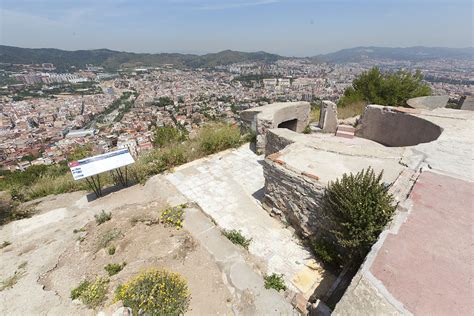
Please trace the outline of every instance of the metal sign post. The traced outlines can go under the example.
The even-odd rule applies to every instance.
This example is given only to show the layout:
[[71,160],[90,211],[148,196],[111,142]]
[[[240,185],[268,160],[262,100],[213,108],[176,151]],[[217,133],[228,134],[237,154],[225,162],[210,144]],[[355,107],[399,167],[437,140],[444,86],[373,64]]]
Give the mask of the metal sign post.
[[[116,184],[120,184],[125,187],[128,186],[128,173],[127,166],[135,162],[128,149],[123,149],[83,159],[69,163],[70,170],[73,176],[74,180],[86,179],[89,185],[96,195],[98,197],[102,196],[102,191],[99,174],[110,171]],[[121,167],[125,167],[125,171],[121,171]]]

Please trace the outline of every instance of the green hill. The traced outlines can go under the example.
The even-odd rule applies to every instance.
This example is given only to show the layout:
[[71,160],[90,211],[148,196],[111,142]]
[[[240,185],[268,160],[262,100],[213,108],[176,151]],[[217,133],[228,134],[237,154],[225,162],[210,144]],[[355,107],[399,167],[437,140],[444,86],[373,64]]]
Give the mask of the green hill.
[[105,49],[93,50],[85,50],[69,51],[56,49],[42,48],[37,49],[23,48],[0,45],[0,63],[7,63],[31,64],[46,63],[51,63],[55,64],[57,68],[64,69],[71,66],[82,67],[88,64],[99,65],[109,69],[116,69],[122,66],[157,66],[165,64],[173,64],[179,66],[196,67],[200,67],[204,68],[241,62],[274,62],[285,57],[264,52],[254,52],[252,53],[233,51],[228,50],[217,53],[202,55],[171,53],[150,54],[122,52]]

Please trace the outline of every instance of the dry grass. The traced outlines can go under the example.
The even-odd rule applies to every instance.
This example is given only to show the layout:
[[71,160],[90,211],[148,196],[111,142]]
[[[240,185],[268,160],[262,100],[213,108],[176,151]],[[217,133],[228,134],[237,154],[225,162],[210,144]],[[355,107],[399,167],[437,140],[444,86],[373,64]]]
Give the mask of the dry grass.
[[349,105],[342,107],[338,107],[337,109],[337,113],[338,119],[345,119],[353,117],[358,115],[362,115],[363,112],[366,106],[366,102],[356,102],[358,103],[353,103]]
[[5,279],[0,282],[0,292],[7,289],[12,288],[22,277],[26,275],[26,271],[22,270],[24,269],[22,268],[18,270],[13,274],[13,275]]
[[[74,181],[71,175],[69,173],[59,176],[44,176],[40,177],[37,181],[30,186],[26,192],[26,199],[31,200],[52,194],[58,194],[71,192],[88,189],[87,183],[82,181]],[[103,181],[105,180],[101,179],[101,183]]]
[[312,108],[310,114],[310,123],[317,122],[319,122],[320,116],[320,110],[319,106],[318,108],[314,107],[316,108]]

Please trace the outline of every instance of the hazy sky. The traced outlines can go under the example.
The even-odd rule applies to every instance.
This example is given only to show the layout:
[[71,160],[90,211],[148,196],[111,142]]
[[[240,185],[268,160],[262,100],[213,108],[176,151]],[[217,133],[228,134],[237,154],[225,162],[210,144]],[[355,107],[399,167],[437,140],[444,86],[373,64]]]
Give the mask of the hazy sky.
[[215,52],[226,49],[246,51],[265,51],[286,55],[303,56],[314,55],[357,46],[431,46],[464,47],[473,46],[473,6],[471,0],[40,0],[0,0],[0,44],[27,47],[51,47],[72,50],[102,48],[139,52],[174,52],[197,53]]

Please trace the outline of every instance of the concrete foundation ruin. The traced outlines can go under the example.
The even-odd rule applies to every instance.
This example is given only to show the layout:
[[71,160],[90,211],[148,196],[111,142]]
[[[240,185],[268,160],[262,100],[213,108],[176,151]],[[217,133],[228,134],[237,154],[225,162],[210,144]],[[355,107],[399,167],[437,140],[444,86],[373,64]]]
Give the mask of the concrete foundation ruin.
[[[447,109],[440,105],[446,98],[418,100],[416,109],[368,105],[356,129],[354,138],[349,139],[329,133],[302,134],[290,129],[270,128],[271,124],[260,130],[258,147],[264,151],[266,157],[263,164],[265,182],[263,204],[266,210],[290,224],[302,237],[321,238],[330,238],[331,223],[321,207],[322,199],[327,184],[347,173],[356,173],[370,166],[377,171],[384,171],[383,181],[390,185],[390,190],[399,204],[393,221],[381,235],[335,309],[334,315],[399,314],[431,314],[437,311],[449,312],[453,306],[457,314],[466,313],[474,307],[465,290],[469,285],[463,281],[464,290],[456,284],[447,289],[443,284],[430,281],[440,277],[445,280],[468,280],[473,277],[468,265],[470,261],[463,252],[469,247],[464,241],[469,228],[462,222],[473,223],[466,216],[472,213],[470,209],[474,202],[474,165],[472,159],[473,140],[471,134],[474,115],[471,111]],[[444,192],[438,191],[448,183],[453,183],[449,193],[452,199],[461,202],[453,204],[455,211],[443,202]],[[442,253],[451,253],[461,259],[451,264]],[[456,222],[454,212],[465,220]],[[413,261],[421,268],[413,271]],[[445,220],[449,213],[453,216],[453,220]],[[437,297],[437,293],[444,293],[442,299]],[[430,284],[430,288],[425,288],[422,284]],[[407,253],[402,250],[408,248],[412,249]],[[423,238],[423,242],[419,243],[417,238]],[[443,217],[446,224],[442,229]],[[459,236],[452,239],[448,235]],[[440,200],[433,204],[431,200]],[[427,100],[430,104],[422,105]]]
[[256,146],[257,152],[264,152],[266,141],[266,133],[269,129],[278,128],[285,128],[300,133],[305,129],[309,122],[310,103],[306,102],[286,102],[284,103],[275,103],[267,105],[246,110],[241,112],[241,120],[244,129],[253,131],[256,135]]

